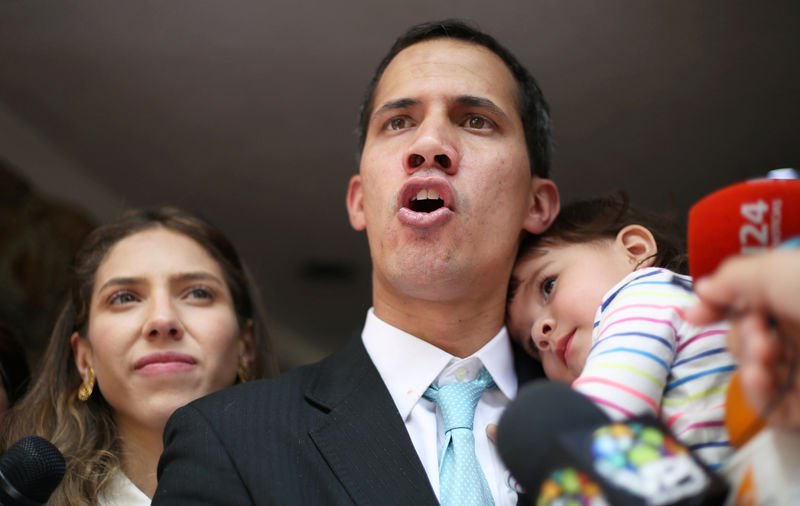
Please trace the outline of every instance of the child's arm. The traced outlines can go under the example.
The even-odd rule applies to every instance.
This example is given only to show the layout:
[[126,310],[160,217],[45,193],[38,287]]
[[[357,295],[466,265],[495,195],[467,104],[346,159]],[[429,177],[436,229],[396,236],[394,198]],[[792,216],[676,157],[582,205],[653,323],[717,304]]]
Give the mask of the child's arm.
[[595,330],[595,341],[582,374],[572,385],[601,405],[610,416],[617,419],[643,414],[657,415],[676,436],[709,466],[717,469],[731,451],[724,424],[725,400],[730,376],[735,368],[733,359],[725,347],[726,324],[708,327],[695,327],[685,322],[683,308],[693,303],[695,296],[686,288],[673,283],[669,271],[655,271],[665,273],[637,279],[625,286],[600,312],[600,321]]
[[[672,274],[667,270],[647,269],[638,273],[615,293],[607,297],[598,313],[592,348],[582,375],[572,384],[576,389],[589,396],[604,408],[613,418],[623,418],[648,413],[659,417],[665,392],[674,397],[698,380],[684,379],[696,373],[701,373],[704,360],[696,361],[691,357],[723,350],[724,329],[706,331],[687,325],[683,318],[683,308],[695,302],[692,293],[684,287],[673,283]],[[676,379],[673,369],[677,364],[679,373]]]

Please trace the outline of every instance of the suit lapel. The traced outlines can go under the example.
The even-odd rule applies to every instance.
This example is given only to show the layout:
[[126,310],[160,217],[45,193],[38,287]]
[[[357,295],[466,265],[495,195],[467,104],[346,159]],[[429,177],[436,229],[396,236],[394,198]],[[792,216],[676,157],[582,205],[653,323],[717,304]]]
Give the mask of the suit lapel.
[[438,504],[403,422],[389,393],[364,348],[358,335],[339,352],[327,360],[316,381],[307,394],[307,400],[326,413],[321,423],[310,431],[310,436],[326,461],[353,499],[356,504]]

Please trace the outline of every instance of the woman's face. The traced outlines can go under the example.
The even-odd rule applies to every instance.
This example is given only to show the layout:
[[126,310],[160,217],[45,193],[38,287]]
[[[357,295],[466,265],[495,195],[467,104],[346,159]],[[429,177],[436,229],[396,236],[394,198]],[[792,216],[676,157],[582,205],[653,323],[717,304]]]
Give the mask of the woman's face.
[[238,324],[230,291],[220,267],[204,248],[188,236],[163,228],[153,228],[130,235],[111,248],[96,272],[90,307],[87,337],[72,336],[72,344],[79,373],[85,380],[89,366],[93,368],[99,390],[113,409],[115,419],[122,433],[128,429],[162,431],[167,419],[175,409],[201,396],[232,385],[235,381],[238,361],[252,361],[253,348],[250,324],[241,329]]

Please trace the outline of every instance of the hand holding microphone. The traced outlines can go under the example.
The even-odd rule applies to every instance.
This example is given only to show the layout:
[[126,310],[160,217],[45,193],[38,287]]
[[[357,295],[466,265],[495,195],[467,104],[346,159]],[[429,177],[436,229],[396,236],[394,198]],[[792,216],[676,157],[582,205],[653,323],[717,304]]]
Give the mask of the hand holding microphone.
[[779,249],[756,255],[729,259],[715,274],[697,283],[695,289],[702,303],[687,311],[687,319],[700,324],[732,314],[738,324],[733,326],[728,341],[731,351],[738,359],[742,388],[753,408],[759,413],[765,413],[769,422],[779,427],[800,430],[800,380],[796,369],[800,353],[800,250]]
[[[697,202],[689,212],[688,241],[690,274],[697,280],[695,290],[702,303],[686,312],[687,320],[696,324],[705,324],[728,317],[732,325],[727,341],[732,352],[740,360],[740,370],[732,383],[732,393],[742,388],[750,406],[729,393],[729,428],[732,442],[739,446],[745,443],[761,425],[752,409],[779,426],[800,429],[800,389],[796,369],[800,354],[800,260],[797,252],[777,250],[784,242],[800,235],[800,182],[791,168],[771,172],[768,178],[742,182],[720,189]],[[710,279],[699,279],[710,274]]]

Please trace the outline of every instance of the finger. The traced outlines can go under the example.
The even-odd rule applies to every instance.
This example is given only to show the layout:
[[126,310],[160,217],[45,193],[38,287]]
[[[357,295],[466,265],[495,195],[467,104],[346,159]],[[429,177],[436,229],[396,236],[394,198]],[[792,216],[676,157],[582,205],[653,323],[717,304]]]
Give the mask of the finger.
[[496,445],[497,443],[496,437],[497,435],[497,425],[495,424],[489,424],[486,428],[486,433],[489,440]]
[[739,360],[742,353],[742,348],[743,344],[742,341],[743,337],[740,328],[740,323],[737,321],[732,321],[726,337],[726,344],[728,349],[735,358]]
[[725,318],[726,312],[723,307],[712,305],[701,300],[700,302],[686,309],[684,316],[687,322],[698,326],[710,324],[721,320]]

